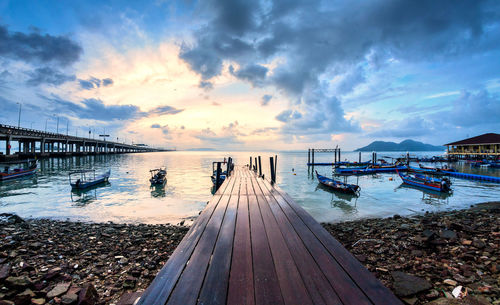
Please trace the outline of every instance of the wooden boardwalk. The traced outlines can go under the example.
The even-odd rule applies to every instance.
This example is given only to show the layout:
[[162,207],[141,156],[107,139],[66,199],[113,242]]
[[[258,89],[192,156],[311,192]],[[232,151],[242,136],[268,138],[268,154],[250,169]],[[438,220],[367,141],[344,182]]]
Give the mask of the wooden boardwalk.
[[336,240],[304,210],[299,206],[284,192],[244,167],[237,167],[233,173],[223,184],[208,204],[158,275],[140,299],[139,304],[242,304],[403,304],[366,269]]

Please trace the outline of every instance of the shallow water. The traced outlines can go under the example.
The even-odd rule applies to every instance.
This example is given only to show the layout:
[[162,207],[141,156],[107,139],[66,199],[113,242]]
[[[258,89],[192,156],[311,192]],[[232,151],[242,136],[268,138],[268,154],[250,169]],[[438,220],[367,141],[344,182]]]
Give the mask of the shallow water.
[[[32,177],[0,183],[0,212],[14,212],[23,217],[42,217],[101,222],[111,221],[116,222],[170,223],[176,224],[185,219],[187,224],[198,215],[211,197],[211,179],[212,161],[221,159],[225,156],[232,156],[237,165],[247,164],[250,156],[262,155],[262,165],[268,178],[269,156],[278,155],[278,184],[320,222],[332,222],[370,217],[387,217],[395,214],[406,215],[424,212],[460,208],[479,202],[498,200],[500,196],[500,184],[465,180],[452,178],[453,194],[447,196],[403,186],[399,177],[394,173],[355,177],[349,177],[346,182],[359,184],[361,188],[360,196],[356,197],[334,193],[319,186],[311,168],[306,167],[307,152],[179,152],[172,152],[80,157],[40,160],[38,174]],[[95,168],[99,173],[111,168],[111,177],[109,183],[85,192],[72,192],[68,180],[68,174],[71,170]],[[149,169],[166,165],[168,169],[168,182],[164,188],[150,188]],[[500,169],[472,168],[463,162],[451,165],[463,172],[500,176]],[[316,154],[316,162],[332,162],[333,154]],[[343,152],[342,160],[358,161],[358,153]],[[331,166],[315,167],[320,174],[331,176]],[[385,156],[399,157],[402,153],[378,153],[378,157]],[[431,156],[439,153],[412,153],[412,155]],[[363,153],[362,160],[369,160],[372,153]]]

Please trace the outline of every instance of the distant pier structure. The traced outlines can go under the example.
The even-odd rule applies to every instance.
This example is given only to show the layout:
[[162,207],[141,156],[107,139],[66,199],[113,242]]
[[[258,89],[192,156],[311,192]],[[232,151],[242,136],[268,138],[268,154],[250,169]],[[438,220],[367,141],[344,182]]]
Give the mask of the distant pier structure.
[[[0,142],[4,142],[5,154],[0,152],[0,160],[20,158],[43,157],[57,157],[79,155],[115,154],[126,153],[153,152],[160,151],[168,151],[163,149],[157,149],[142,145],[135,145],[97,139],[93,139],[68,135],[59,133],[46,132],[38,130],[23,128],[0,124]],[[12,146],[12,142],[18,142],[18,151],[14,153]]]
[[[308,149],[308,160],[307,165],[310,166],[331,166],[336,164],[337,163],[341,162],[341,149],[338,147],[334,148],[325,148],[321,149],[311,148]],[[319,162],[315,162],[315,154],[318,153],[334,153],[334,155],[333,162],[329,162],[323,163]],[[359,162],[361,162],[361,151],[359,154]]]
[[449,156],[453,156],[457,157],[461,159],[484,158],[490,157],[491,158],[500,158],[500,134],[494,133],[487,133],[481,135],[446,144],[447,148],[447,153]]

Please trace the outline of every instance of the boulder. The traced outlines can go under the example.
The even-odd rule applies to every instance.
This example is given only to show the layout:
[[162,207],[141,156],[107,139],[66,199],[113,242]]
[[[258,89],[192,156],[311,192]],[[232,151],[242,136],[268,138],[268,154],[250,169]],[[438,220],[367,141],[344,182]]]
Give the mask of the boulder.
[[419,277],[402,272],[398,271],[392,271],[391,274],[395,283],[393,285],[395,294],[401,297],[405,297],[413,295],[419,292],[427,290],[433,286],[427,281]]

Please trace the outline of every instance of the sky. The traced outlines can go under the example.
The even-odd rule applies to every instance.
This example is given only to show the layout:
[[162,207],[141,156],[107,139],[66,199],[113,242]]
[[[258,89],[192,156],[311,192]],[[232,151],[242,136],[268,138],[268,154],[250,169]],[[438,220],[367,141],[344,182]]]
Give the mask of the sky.
[[212,148],[223,150],[295,150],[340,147],[346,150],[356,149],[376,140],[399,142],[408,139],[439,145],[488,132],[500,133],[500,1],[421,0],[417,1],[379,0],[318,1],[306,0],[249,1],[245,0],[167,1],[122,1],[2,0],[0,4],[0,123],[17,126],[21,107],[21,127],[92,137],[109,133],[111,140],[177,149]]

